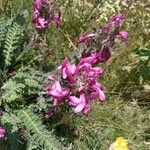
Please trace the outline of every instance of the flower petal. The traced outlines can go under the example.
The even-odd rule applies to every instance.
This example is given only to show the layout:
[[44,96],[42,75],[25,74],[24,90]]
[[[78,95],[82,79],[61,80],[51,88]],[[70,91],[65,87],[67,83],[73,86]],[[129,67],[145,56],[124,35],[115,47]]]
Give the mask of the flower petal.
[[106,98],[104,92],[99,88],[98,87],[99,94],[99,98],[101,101],[105,101]]
[[74,64],[72,65],[71,65],[68,67],[71,73],[74,74],[76,70],[76,65]]
[[90,104],[86,104],[85,109],[84,107],[83,113],[85,116],[89,116],[88,115],[90,111]]
[[56,89],[54,90],[61,92],[62,90],[61,86],[59,81],[56,81],[52,87],[52,89]]
[[81,112],[84,108],[85,105],[82,103],[80,103],[77,107],[72,110],[76,113],[77,113]]
[[79,105],[77,104],[81,103],[81,99],[74,96],[70,96],[69,98],[70,102],[74,105],[73,106]]

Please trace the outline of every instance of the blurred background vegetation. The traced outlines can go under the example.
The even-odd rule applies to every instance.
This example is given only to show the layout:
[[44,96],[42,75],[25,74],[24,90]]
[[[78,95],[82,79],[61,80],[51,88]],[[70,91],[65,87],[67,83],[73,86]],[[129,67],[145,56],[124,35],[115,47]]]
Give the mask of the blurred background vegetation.
[[[106,150],[109,146],[117,137],[122,136],[128,140],[130,149],[137,150],[150,150],[150,130],[149,126],[150,112],[149,108],[150,104],[150,10],[149,1],[134,1],[130,6],[130,1],[110,0],[58,0],[62,15],[62,25],[57,29],[52,24],[46,32],[45,37],[39,43],[39,48],[34,47],[28,50],[25,55],[29,55],[28,60],[24,60],[25,56],[20,59],[24,62],[13,67],[21,69],[28,65],[37,66],[46,72],[53,69],[55,67],[62,61],[67,54],[74,50],[74,45],[76,45],[76,39],[83,33],[102,27],[108,20],[111,16],[117,13],[126,13],[127,17],[123,26],[122,29],[128,31],[130,36],[129,40],[123,44],[119,42],[113,51],[113,55],[107,64],[102,65],[105,69],[105,73],[103,77],[100,81],[106,88],[107,101],[105,105],[93,104],[92,112],[88,119],[80,119],[76,125],[78,130],[74,131],[75,137],[71,135],[70,131],[59,131],[59,133],[63,135],[62,141],[69,145],[71,149],[88,150]],[[24,29],[25,40],[28,44],[32,33],[33,26],[31,22],[32,14],[32,0],[2,0],[0,3],[0,15],[18,20],[20,17],[16,18],[16,15],[23,13],[27,20],[22,25]]]

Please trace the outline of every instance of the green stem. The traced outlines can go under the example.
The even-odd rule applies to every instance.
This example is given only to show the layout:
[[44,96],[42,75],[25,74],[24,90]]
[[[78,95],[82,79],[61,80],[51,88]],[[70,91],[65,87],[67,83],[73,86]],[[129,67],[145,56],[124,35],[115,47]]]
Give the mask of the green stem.
[[68,35],[64,33],[64,31],[60,28],[57,29],[66,37],[66,38],[70,43],[73,48],[77,50],[77,48],[71,40]]

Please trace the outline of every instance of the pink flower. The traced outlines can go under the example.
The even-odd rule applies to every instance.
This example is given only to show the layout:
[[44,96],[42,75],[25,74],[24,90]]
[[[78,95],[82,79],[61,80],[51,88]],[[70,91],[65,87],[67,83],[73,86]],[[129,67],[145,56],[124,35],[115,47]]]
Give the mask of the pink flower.
[[103,30],[105,32],[109,32],[113,27],[117,27],[120,26],[124,19],[125,14],[124,16],[124,14],[116,14],[118,15],[114,15],[104,27]]
[[43,29],[47,28],[49,23],[52,22],[58,27],[59,26],[61,21],[60,18],[60,13],[59,9],[56,9],[52,8],[56,6],[52,6],[55,4],[53,2],[52,5],[48,6],[49,7],[53,7],[50,9],[53,9],[49,12],[47,8],[47,7],[44,6],[49,5],[48,2],[49,4],[49,0],[35,0],[33,4],[34,12],[33,18],[32,20],[35,25],[36,29]]
[[62,98],[68,95],[70,91],[70,89],[62,90],[62,88],[59,81],[56,81],[53,85],[51,89],[49,90],[48,90],[47,94],[52,96],[57,99],[58,97],[58,99],[61,98]]
[[91,65],[95,63],[97,60],[97,53],[93,53],[89,56],[84,58],[81,58],[81,59],[77,67],[77,68],[81,68],[82,65],[86,63],[88,64],[92,64]]
[[[104,102],[106,98],[104,91],[102,87],[99,83],[99,79],[102,75],[104,71],[101,67],[95,66],[99,63],[104,63],[108,61],[111,56],[113,46],[115,45],[115,39],[118,38],[125,42],[128,38],[128,33],[124,31],[118,32],[120,31],[120,27],[124,19],[125,15],[123,14],[120,14],[113,16],[103,29],[95,34],[91,33],[81,35],[79,39],[78,38],[78,43],[83,43],[85,44],[82,50],[83,50],[80,59],[75,59],[76,64],[71,64],[67,57],[63,62],[58,68],[60,72],[57,77],[49,76],[50,83],[51,85],[46,89],[47,95],[51,96],[53,100],[53,104],[56,105],[61,103],[68,104],[73,107],[73,111],[76,113],[82,112],[86,117],[90,111],[90,106],[93,100],[99,100],[100,102]],[[60,24],[60,15],[56,9],[56,12],[52,11],[52,15],[49,11],[49,14],[43,14],[43,7],[42,10],[42,15],[38,11],[35,11],[35,20],[38,25],[43,29],[47,24],[44,19],[39,17],[39,16],[47,16],[49,23],[52,22],[57,26]],[[91,39],[97,40],[98,38],[99,42],[100,49],[97,49],[97,44],[88,43]]]
[[90,104],[91,103],[87,103],[84,108],[83,113],[83,114],[87,117],[91,109]]
[[42,7],[42,0],[35,0],[33,4],[34,9],[36,10],[40,10]]
[[[87,116],[90,110],[90,102],[91,100],[99,98],[101,102],[105,100],[105,96],[100,84],[97,82],[99,78],[102,74],[104,70],[100,67],[93,67],[93,65],[97,60],[97,53],[96,53],[86,58],[82,58],[80,62],[76,65],[72,64],[70,64],[67,58],[63,61],[63,62],[58,68],[61,72],[61,76],[63,85],[66,85],[66,89],[62,90],[61,86],[59,81],[55,81],[56,80],[50,76],[49,79],[56,82],[54,82],[53,86],[48,88],[47,91],[47,95],[51,95],[53,97],[53,101],[54,105],[56,105],[64,101],[69,103],[69,105],[74,106],[73,111],[76,113],[82,112],[83,114]],[[70,96],[69,98],[69,94],[79,94],[80,96],[79,98],[75,96]],[[66,101],[67,99],[68,97],[68,101]]]
[[47,27],[48,25],[48,21],[43,18],[44,17],[37,17],[39,18],[35,18],[35,23],[34,21],[36,29],[42,29]]
[[0,127],[0,138],[4,138],[6,133],[6,132],[5,128]]
[[35,11],[33,16],[32,19],[32,20],[35,25],[36,29],[42,29],[47,27],[49,22],[47,20],[46,21],[44,17],[41,17],[39,12],[37,11]]
[[[32,20],[35,25],[36,29],[44,29],[48,27],[49,23],[51,23],[51,22],[55,24],[58,27],[59,26],[61,22],[60,17],[61,13],[60,15],[60,10],[54,7],[57,7],[53,4],[55,3],[51,3],[51,5],[49,4],[49,0],[35,0],[33,4],[34,12],[34,14]],[[51,8],[48,11],[47,7],[44,6],[49,5],[47,6]],[[50,10],[52,11],[49,11]]]
[[42,29],[47,27],[48,26],[48,22],[45,18],[41,16],[41,12],[43,5],[44,4],[48,2],[48,0],[35,0],[33,4],[34,12],[34,14],[32,20],[35,25],[36,29]]
[[82,113],[89,114],[87,113],[91,110],[90,109],[89,107],[90,107],[87,100],[86,99],[84,94],[82,94],[81,93],[80,98],[78,98],[75,96],[70,96],[69,99],[70,100],[69,103],[71,106],[76,107],[72,110],[76,113],[78,113],[82,111],[84,112]]
[[129,36],[128,33],[129,32],[123,31],[119,32],[119,36],[118,34],[120,40],[123,41],[127,41]]
[[63,79],[69,79],[69,81],[73,83],[76,82],[75,77],[74,79],[74,75],[76,71],[76,66],[73,64],[71,65],[68,60],[67,57],[62,64],[57,68],[62,71],[62,75]]
[[97,99],[95,98],[99,97],[99,100],[103,102],[103,100],[104,102],[106,98],[101,86],[97,81],[92,87],[93,91],[94,90],[91,94],[91,98],[93,99]]
[[48,20],[47,22],[43,17],[39,17],[38,20],[39,28],[46,28],[48,24]]
[[91,34],[85,34],[81,36],[80,37],[78,41],[80,43],[85,43],[89,42],[91,38],[95,37],[97,34],[89,33]]

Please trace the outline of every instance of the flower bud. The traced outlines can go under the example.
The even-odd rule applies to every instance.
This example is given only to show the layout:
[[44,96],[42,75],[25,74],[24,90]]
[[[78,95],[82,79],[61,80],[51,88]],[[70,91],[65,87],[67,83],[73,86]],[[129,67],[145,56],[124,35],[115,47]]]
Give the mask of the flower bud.
[[127,41],[129,36],[128,33],[129,32],[122,31],[118,33],[120,34],[118,35],[120,40],[123,41]]

